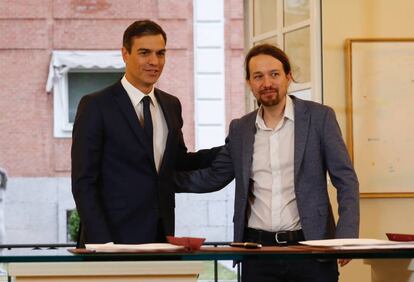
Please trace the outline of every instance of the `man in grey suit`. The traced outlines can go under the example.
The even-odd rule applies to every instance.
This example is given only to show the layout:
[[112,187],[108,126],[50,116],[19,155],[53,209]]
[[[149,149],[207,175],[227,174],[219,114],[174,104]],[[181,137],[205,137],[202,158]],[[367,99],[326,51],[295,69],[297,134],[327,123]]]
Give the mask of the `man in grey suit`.
[[[287,95],[288,85],[293,81],[289,59],[283,51],[269,44],[261,44],[252,48],[247,55],[245,61],[247,83],[260,105],[259,109],[231,122],[225,146],[217,156],[210,168],[176,174],[176,183],[180,192],[192,192],[199,193],[215,191],[220,189],[236,178],[234,222],[234,242],[246,241],[260,243],[264,245],[282,245],[295,244],[303,240],[358,237],[359,227],[359,184],[347,151],[333,110],[326,106]],[[306,259],[285,261],[275,260],[243,260],[242,281],[338,281],[338,268],[335,260],[320,261]],[[336,226],[327,189],[327,172],[337,192],[339,218]],[[338,264],[345,265],[349,260],[341,259]]]

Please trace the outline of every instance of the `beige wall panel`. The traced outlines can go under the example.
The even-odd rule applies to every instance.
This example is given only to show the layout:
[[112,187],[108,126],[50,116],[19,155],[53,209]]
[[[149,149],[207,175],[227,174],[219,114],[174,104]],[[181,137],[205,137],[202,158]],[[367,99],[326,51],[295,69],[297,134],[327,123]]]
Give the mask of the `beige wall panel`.
[[[345,136],[346,122],[346,101],[345,58],[344,43],[347,38],[389,38],[414,37],[412,27],[414,23],[412,12],[414,8],[414,1],[398,0],[393,1],[383,0],[332,0],[322,1],[323,47],[324,103],[331,106],[335,109],[343,133]],[[385,238],[385,232],[414,233],[414,224],[406,220],[414,211],[413,199],[397,199],[361,199],[361,237]],[[368,266],[362,264],[362,260],[355,260],[340,270],[341,274],[340,282],[370,281],[370,270]],[[337,199],[333,191],[330,198]]]

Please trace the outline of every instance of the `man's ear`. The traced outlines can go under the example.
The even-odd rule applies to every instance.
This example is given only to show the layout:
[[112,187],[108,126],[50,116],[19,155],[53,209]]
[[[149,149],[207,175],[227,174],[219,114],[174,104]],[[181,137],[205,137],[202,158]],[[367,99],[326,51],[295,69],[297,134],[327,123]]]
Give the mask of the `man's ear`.
[[292,73],[290,71],[287,75],[287,77],[289,81],[289,83],[293,81]]
[[250,90],[251,92],[251,89],[250,80],[248,79],[245,80],[246,85]]
[[129,53],[125,47],[122,47],[121,51],[123,59],[124,62],[126,63]]

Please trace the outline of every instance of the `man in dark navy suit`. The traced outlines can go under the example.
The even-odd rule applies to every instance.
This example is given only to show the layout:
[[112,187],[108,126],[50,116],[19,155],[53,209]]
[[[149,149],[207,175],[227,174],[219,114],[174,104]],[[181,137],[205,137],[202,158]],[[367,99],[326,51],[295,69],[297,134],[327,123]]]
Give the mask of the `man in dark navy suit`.
[[165,242],[166,235],[174,235],[174,213],[175,201],[173,184],[171,179],[173,170],[189,170],[208,166],[215,155],[216,149],[188,153],[183,138],[182,128],[183,124],[180,101],[175,97],[154,87],[162,72],[165,62],[167,37],[162,28],[154,22],[146,20],[133,22],[124,32],[122,54],[126,67],[124,77],[115,84],[97,92],[83,97],[79,104],[73,130],[72,159],[72,190],[81,221],[80,239],[77,245],[82,246],[86,243],[134,243]]

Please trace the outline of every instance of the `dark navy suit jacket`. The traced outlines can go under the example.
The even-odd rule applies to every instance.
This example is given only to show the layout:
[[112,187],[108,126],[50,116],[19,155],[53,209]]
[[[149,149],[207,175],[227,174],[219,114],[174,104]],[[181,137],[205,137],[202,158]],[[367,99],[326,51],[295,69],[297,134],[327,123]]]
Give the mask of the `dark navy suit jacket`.
[[72,191],[81,220],[81,229],[80,244],[113,242],[118,243],[140,243],[155,242],[160,221],[166,235],[174,234],[174,213],[175,201],[172,174],[172,170],[186,170],[199,168],[208,165],[214,157],[217,149],[206,150],[195,153],[188,153],[183,139],[182,128],[181,104],[177,98],[156,88],[155,95],[163,111],[168,129],[168,134],[163,159],[158,174],[155,166],[149,141],[141,125],[128,95],[120,82],[98,92],[83,97],[80,102],[73,128],[72,161]]

